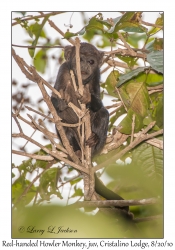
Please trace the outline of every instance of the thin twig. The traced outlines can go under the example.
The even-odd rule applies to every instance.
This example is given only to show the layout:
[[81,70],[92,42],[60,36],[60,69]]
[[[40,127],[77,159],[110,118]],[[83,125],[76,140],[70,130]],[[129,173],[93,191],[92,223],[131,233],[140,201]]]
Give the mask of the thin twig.
[[[142,59],[147,57],[145,53],[139,53],[134,52],[134,53],[132,51],[132,54],[128,49],[124,49],[118,48],[119,49],[115,50],[109,52],[105,51],[106,56],[107,55],[111,54],[110,55],[114,54],[117,55],[128,56],[142,58]],[[133,54],[135,53],[135,55],[133,55]]]
[[[108,66],[115,67],[119,67],[129,69],[129,68],[128,64],[121,62],[119,62],[115,60],[107,60],[106,64],[107,63],[110,65]],[[139,66],[134,65],[133,68],[134,69],[138,67]]]
[[19,129],[20,133],[23,133],[23,131],[19,122],[15,114],[13,113],[12,112],[12,117],[13,117]]
[[122,104],[119,106],[114,110],[109,113],[109,116],[111,116],[117,112],[122,106]]
[[152,26],[153,27],[162,29],[163,27],[163,26],[151,23],[147,22],[146,22],[140,19],[140,22],[145,25],[148,26]]
[[[41,116],[42,116],[47,119],[51,121],[52,122],[54,122],[54,119],[48,116],[43,113],[36,110],[26,105],[25,106],[28,110],[38,114]],[[49,114],[50,114],[50,113],[49,112]]]
[[46,161],[52,161],[54,158],[52,156],[48,156],[40,155],[32,154],[24,152],[13,150],[12,149],[12,153],[15,154],[24,156],[34,159]]
[[18,45],[12,44],[13,47],[28,48],[29,49],[42,48],[42,49],[49,48],[63,48],[66,46],[62,46],[60,45],[57,46],[53,45],[55,46],[50,45],[50,46],[43,45],[29,46]]
[[118,88],[116,87],[115,89],[117,92],[122,103],[127,113],[127,111],[128,111],[126,106],[120,94],[120,92]]
[[78,37],[77,36],[75,40],[76,54],[76,66],[77,72],[78,84],[79,88],[78,90],[81,96],[83,96],[83,89],[82,78],[81,74],[80,61],[80,41]]
[[17,21],[13,23],[12,22],[12,26],[19,24],[20,24],[20,21],[26,21],[36,19],[45,17],[49,16],[53,16],[59,14],[66,13],[63,11],[59,11],[55,12],[52,12],[44,14],[44,13],[40,15],[28,17],[17,18],[19,19],[19,22]]
[[125,46],[128,50],[130,52],[131,56],[135,57],[137,53],[129,46],[120,32],[117,32],[118,36],[122,42],[123,42]]
[[36,127],[36,128],[44,134],[56,148],[62,151],[64,152],[62,152],[58,151],[57,153],[61,155],[59,156],[66,157],[67,157],[67,152],[65,148],[64,148],[60,145],[55,142],[52,135],[51,135],[49,131],[46,127],[43,121],[44,120],[39,119],[39,123],[42,124],[43,128],[44,126],[44,129],[36,123],[34,119],[28,114],[28,116],[31,120],[32,122]]
[[148,205],[157,204],[159,201],[159,199],[155,198],[146,198],[148,199],[134,200],[111,200],[95,201],[91,201],[77,202],[76,205],[78,207],[89,207],[93,206],[98,207],[106,207],[115,206],[120,207],[129,206],[144,205]]
[[[64,32],[61,31],[54,23],[54,22],[49,19],[48,20],[48,21],[51,27],[53,28],[64,37],[65,36]],[[67,39],[72,45],[75,45],[75,41],[71,38]]]
[[24,98],[22,98],[20,105],[20,106],[16,112],[15,111],[16,118],[18,116],[22,108],[24,102]]
[[133,141],[134,135],[135,121],[135,114],[133,114],[132,119],[132,128],[131,139],[130,143],[134,142]]

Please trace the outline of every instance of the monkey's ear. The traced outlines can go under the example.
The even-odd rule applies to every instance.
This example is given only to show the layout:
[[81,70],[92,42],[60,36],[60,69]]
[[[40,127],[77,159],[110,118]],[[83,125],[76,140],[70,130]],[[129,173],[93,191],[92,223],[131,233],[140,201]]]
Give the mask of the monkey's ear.
[[64,50],[64,56],[67,62],[68,61],[70,60],[70,55],[72,51],[72,49],[73,47],[69,45],[65,47]]
[[104,52],[100,51],[99,52],[99,65],[100,67],[103,61]]

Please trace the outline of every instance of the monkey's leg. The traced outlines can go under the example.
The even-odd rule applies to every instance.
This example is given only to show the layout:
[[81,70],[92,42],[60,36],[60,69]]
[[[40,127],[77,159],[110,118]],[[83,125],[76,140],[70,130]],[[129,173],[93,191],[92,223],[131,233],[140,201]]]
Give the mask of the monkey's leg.
[[100,108],[102,109],[100,109],[96,112],[95,113],[91,112],[92,135],[90,136],[86,142],[86,144],[92,147],[92,155],[93,155],[99,152],[103,147],[105,143],[108,129],[109,115],[108,111],[103,107]]
[[64,127],[65,132],[70,144],[73,148],[74,152],[76,152],[81,150],[80,148],[78,134],[76,128]]

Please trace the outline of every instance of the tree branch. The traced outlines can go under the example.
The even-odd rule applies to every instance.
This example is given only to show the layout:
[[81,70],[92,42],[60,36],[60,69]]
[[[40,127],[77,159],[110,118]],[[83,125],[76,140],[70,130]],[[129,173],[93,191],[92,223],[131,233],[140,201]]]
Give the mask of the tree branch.
[[[53,28],[60,34],[64,37],[65,36],[64,32],[61,31],[54,23],[54,22],[48,19],[48,21],[51,27]],[[75,45],[75,41],[71,38],[67,39],[72,45]]]
[[149,199],[133,200],[113,200],[95,201],[91,201],[77,202],[76,205],[78,207],[93,207],[91,206],[98,207],[108,207],[112,206],[123,207],[127,206],[144,205],[149,205],[156,204],[160,201],[158,199],[154,198],[147,198]]
[[42,48],[42,49],[47,48],[63,48],[66,46],[57,45],[59,46],[49,46],[43,45],[29,46],[18,45],[12,44],[13,47],[28,48],[29,49]]
[[65,13],[65,11],[58,11],[56,12],[52,12],[44,14],[44,13],[40,15],[28,17],[22,17],[17,19],[19,19],[19,22],[18,21],[17,21],[13,23],[12,22],[12,26],[14,26],[21,23],[19,23],[21,21],[26,21],[36,19],[45,17],[49,16],[53,16],[59,14]]
[[25,156],[33,159],[47,161],[52,161],[54,158],[51,156],[45,156],[41,155],[43,156],[40,155],[32,154],[24,152],[13,150],[12,149],[12,153],[15,154]]

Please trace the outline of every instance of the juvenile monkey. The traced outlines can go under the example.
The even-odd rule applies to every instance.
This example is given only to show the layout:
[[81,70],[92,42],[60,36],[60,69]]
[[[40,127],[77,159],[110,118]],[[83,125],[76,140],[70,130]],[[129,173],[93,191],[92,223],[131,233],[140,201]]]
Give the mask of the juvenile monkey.
[[[99,67],[102,62],[103,57],[103,53],[98,51],[93,45],[86,43],[81,43],[80,50],[80,63],[82,78],[83,85],[85,86],[85,90],[82,98],[80,99],[86,106],[90,110],[91,124],[92,135],[88,139],[85,144],[90,146],[92,150],[92,156],[98,153],[103,147],[105,143],[107,134],[109,120],[109,116],[108,112],[104,107],[102,102],[100,98],[100,71]],[[78,118],[74,111],[67,105],[70,101],[75,105],[80,108],[77,97],[72,82],[70,74],[70,70],[73,70],[77,84],[76,60],[75,55],[75,47],[69,46],[65,46],[65,56],[66,62],[62,64],[59,70],[57,77],[56,82],[54,87],[61,93],[62,99],[57,97],[53,95],[51,98],[53,104],[58,114],[62,118],[62,122],[71,124],[78,123]],[[64,127],[67,136],[71,146],[75,152],[80,150],[77,128]],[[89,97],[88,92],[91,92]]]
[[[93,156],[101,151],[104,145],[106,140],[109,120],[109,115],[108,111],[104,108],[103,104],[100,98],[100,67],[104,54],[96,49],[93,45],[86,43],[81,43],[80,50],[80,63],[82,80],[84,87],[84,92],[82,97],[80,97],[81,102],[83,102],[90,111],[91,129],[92,133],[86,142],[87,146],[91,147],[92,156]],[[64,51],[64,55],[66,60],[61,66],[59,70],[54,88],[60,92],[62,99],[58,97],[53,94],[51,100],[58,114],[61,118],[62,122],[70,124],[78,123],[78,118],[74,111],[67,105],[70,101],[75,105],[80,108],[79,102],[78,101],[77,94],[74,89],[70,73],[70,70],[73,70],[77,86],[78,86],[76,64],[76,58],[75,56],[76,52],[74,46],[66,46]],[[95,173],[95,188],[96,192],[107,199],[123,200],[123,198],[118,195],[104,186],[102,182],[98,178]],[[79,141],[78,132],[76,127],[64,127],[65,132],[70,144],[75,152],[81,151]],[[130,209],[128,207],[120,208],[127,211]],[[58,131],[57,132],[60,138]]]

